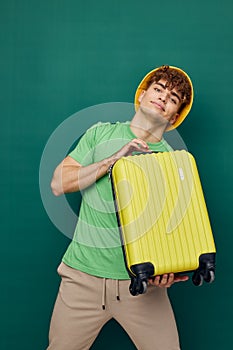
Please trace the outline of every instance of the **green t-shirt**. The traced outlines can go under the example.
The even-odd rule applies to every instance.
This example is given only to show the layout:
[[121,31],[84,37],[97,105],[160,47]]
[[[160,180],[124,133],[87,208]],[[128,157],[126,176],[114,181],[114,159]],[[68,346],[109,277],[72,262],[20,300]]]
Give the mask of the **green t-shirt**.
[[[92,275],[108,278],[117,279],[128,279],[129,277],[125,266],[118,226],[116,216],[112,193],[111,182],[107,174],[95,183],[82,191],[82,201],[78,219],[73,239],[68,248],[63,258],[63,262],[74,268]],[[116,124],[106,123],[99,123],[94,125],[86,132],[79,142],[77,146],[69,155],[79,163],[84,166],[100,161],[110,156],[116,152],[132,139],[136,138],[130,128],[130,122],[121,123],[117,122]],[[148,143],[149,149],[153,151],[169,151],[172,149],[164,139],[156,144]]]

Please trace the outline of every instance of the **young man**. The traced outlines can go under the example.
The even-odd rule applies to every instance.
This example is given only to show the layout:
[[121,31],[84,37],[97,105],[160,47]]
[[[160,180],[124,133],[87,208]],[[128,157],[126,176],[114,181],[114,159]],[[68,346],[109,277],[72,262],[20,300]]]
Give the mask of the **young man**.
[[123,156],[130,155],[134,152],[161,151],[168,151],[172,149],[163,138],[164,131],[177,127],[183,121],[191,109],[193,97],[193,90],[191,80],[185,72],[175,67],[163,66],[153,70],[144,77],[136,92],[135,99],[136,112],[131,122],[113,124],[109,123],[99,123],[88,129],[76,147],[62,162],[55,170],[51,185],[54,195],[58,196],[69,192],[82,191],[82,202],[78,221],[73,239],[66,252],[58,269],[60,275],[62,279],[51,322],[48,350],[86,350],[90,348],[102,327],[106,322],[113,318],[125,329],[138,349],[143,350],[180,350],[178,336],[174,317],[167,293],[167,288],[176,282],[186,281],[188,276],[176,276],[172,273],[161,276],[156,276],[154,280],[150,280],[148,289],[145,294],[134,297],[129,292],[129,277],[125,266],[112,195],[111,184],[108,178],[108,169],[116,161]]

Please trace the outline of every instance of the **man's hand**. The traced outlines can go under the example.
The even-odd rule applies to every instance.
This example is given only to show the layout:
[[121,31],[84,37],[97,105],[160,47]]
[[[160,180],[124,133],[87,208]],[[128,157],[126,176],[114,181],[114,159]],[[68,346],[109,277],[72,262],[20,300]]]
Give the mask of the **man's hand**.
[[149,148],[146,142],[140,139],[135,138],[135,139],[132,140],[124,146],[112,156],[116,158],[117,159],[119,159],[124,156],[132,155],[133,152],[148,152],[149,150]]
[[157,287],[161,287],[168,288],[172,285],[177,282],[184,282],[188,280],[189,278],[190,277],[186,275],[182,275],[171,273],[169,274],[159,275],[154,277],[154,278],[148,280],[149,284],[153,285]]

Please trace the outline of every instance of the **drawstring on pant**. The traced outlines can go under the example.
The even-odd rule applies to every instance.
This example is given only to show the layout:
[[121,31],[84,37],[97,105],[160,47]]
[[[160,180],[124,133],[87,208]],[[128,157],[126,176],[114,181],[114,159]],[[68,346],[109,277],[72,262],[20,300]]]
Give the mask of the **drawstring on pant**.
[[102,294],[102,309],[105,310],[106,295],[106,278],[103,278]]
[[[102,291],[102,309],[105,310],[106,308],[106,278],[103,278]],[[119,283],[119,280],[115,280],[115,292],[116,300],[120,301]]]
[[119,280],[116,280],[116,298],[119,302],[120,298],[120,296],[119,293],[120,295],[119,290]]

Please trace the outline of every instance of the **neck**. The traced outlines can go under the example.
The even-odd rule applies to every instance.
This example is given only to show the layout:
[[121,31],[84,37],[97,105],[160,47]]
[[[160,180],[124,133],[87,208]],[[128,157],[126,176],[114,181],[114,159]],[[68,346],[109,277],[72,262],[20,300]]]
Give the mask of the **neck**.
[[131,122],[130,127],[133,133],[139,138],[145,141],[146,142],[155,143],[160,142],[167,127],[167,123],[162,122],[161,124],[161,118],[153,118],[153,116],[143,114],[139,109],[134,116]]

